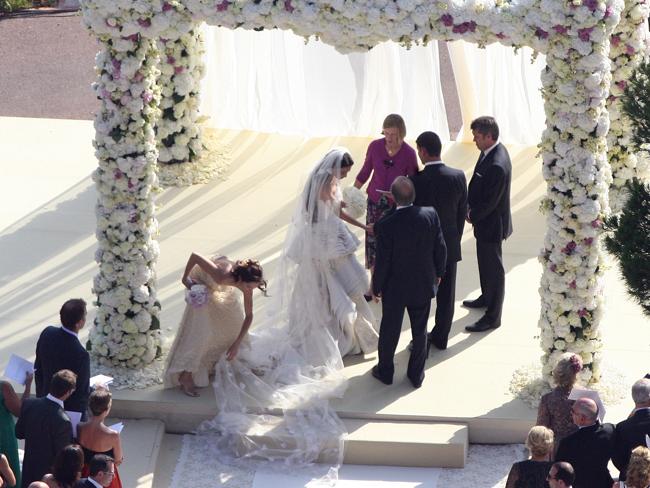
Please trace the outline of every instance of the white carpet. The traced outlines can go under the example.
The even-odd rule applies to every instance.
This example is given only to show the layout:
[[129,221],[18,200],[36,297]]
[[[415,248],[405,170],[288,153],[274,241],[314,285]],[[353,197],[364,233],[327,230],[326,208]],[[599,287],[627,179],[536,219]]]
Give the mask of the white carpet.
[[[513,463],[527,458],[525,448],[521,444],[498,445],[470,445],[467,463],[464,469],[423,468],[347,465],[342,466],[336,488],[433,488],[450,486],[480,488],[504,488],[509,469]],[[276,470],[255,471],[251,469],[231,466],[220,462],[217,455],[209,445],[209,437],[189,435],[185,435],[181,452],[171,486],[193,486],[235,488],[307,488],[314,471],[302,472],[292,467],[290,475],[280,467]]]

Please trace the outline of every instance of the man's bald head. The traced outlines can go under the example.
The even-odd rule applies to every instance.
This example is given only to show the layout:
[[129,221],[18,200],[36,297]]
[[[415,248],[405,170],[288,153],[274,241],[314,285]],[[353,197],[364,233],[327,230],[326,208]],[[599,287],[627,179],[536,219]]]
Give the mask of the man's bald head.
[[585,426],[592,425],[598,417],[598,407],[594,400],[587,398],[578,398],[575,402],[572,408],[572,412],[575,424],[579,426]]
[[411,180],[405,176],[400,176],[396,178],[391,186],[391,193],[395,201],[398,206],[407,206],[412,204],[415,199],[415,189]]

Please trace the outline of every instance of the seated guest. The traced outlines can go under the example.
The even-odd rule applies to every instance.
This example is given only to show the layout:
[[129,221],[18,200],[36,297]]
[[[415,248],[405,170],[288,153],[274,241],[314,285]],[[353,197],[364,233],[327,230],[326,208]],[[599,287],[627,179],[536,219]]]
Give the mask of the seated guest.
[[42,481],[46,483],[49,488],[74,488],[81,477],[81,472],[84,462],[84,458],[83,451],[79,445],[72,444],[65,447],[57,456],[54,463],[52,473],[44,476]]
[[551,430],[543,426],[534,426],[529,432],[525,444],[531,454],[530,459],[513,464],[507,479],[506,488],[548,488],[548,484],[546,480],[551,464],[550,457],[552,453],[554,444],[554,436]]
[[89,475],[87,479],[83,480],[77,484],[76,488],[106,488],[111,486],[115,473],[113,459],[108,456],[101,454],[97,454],[90,460],[89,467]]
[[72,299],[65,302],[60,311],[60,318],[62,327],[48,326],[41,334],[36,345],[36,358],[34,363],[35,373],[36,396],[41,397],[45,396],[49,390],[49,382],[55,372],[65,369],[72,371],[77,375],[77,387],[71,396],[66,400],[64,409],[70,411],[81,412],[85,421],[88,396],[90,392],[89,382],[90,378],[90,365],[89,354],[78,340],[78,332],[84,327],[86,318],[86,302],[81,299]]
[[16,486],[16,478],[12,469],[11,468],[7,458],[4,454],[0,454],[0,488],[8,488]]
[[570,410],[575,401],[567,399],[576,382],[577,375],[582,369],[582,359],[578,355],[571,353],[565,353],[559,360],[553,370],[553,379],[555,383],[555,388],[543,396],[538,409],[537,424],[547,427],[553,431],[555,438],[554,452],[556,451],[560,440],[578,429],[573,422]]
[[575,477],[574,469],[568,462],[555,462],[551,467],[547,477],[547,479],[550,488],[572,488]]
[[[33,375],[30,373],[25,376],[24,389],[22,396],[18,396],[9,382],[3,381],[0,382],[0,453],[4,454],[7,458],[16,480],[14,484],[21,487],[20,464],[18,450],[18,445],[15,433],[15,427],[14,418],[19,416],[23,400],[29,399]],[[7,486],[14,486],[10,484]]]
[[36,481],[29,484],[28,488],[49,488],[47,484],[44,482],[40,481]]
[[618,482],[613,486],[616,488],[646,488],[650,487],[650,449],[642,446],[638,446],[632,451],[627,468],[627,480]]
[[614,425],[607,423],[601,424],[598,419],[598,407],[592,399],[586,398],[578,398],[571,409],[574,422],[579,428],[579,430],[561,440],[557,452],[556,461],[565,461],[571,464],[575,472],[574,488],[611,488],[613,481],[607,467],[612,452],[614,435]]
[[93,459],[97,454],[103,454],[111,458],[111,462],[114,466],[114,474],[108,486],[112,488],[121,488],[122,484],[117,471],[117,465],[121,463],[123,457],[119,433],[107,427],[104,422],[110,411],[112,403],[111,391],[102,388],[92,391],[89,400],[89,409],[91,413],[90,421],[78,424],[78,442],[82,446],[87,463],[83,467],[82,476],[88,476],[91,471],[89,460]]
[[617,424],[615,431],[614,444],[614,449],[612,457],[612,461],[619,471],[620,475],[619,480],[626,481],[626,470],[630,455],[633,449],[638,446],[645,446],[646,443],[645,436],[650,434],[650,379],[643,378],[635,382],[632,388],[632,397],[635,404],[635,410],[629,418]]
[[44,475],[48,473],[57,455],[66,446],[72,443],[72,427],[70,419],[63,409],[64,402],[74,391],[76,383],[76,375],[68,370],[63,370],[54,374],[49,384],[50,392],[45,398],[30,398],[22,402],[21,412],[15,427],[16,438],[25,439],[22,479],[22,488],[27,487],[31,483],[42,479]]

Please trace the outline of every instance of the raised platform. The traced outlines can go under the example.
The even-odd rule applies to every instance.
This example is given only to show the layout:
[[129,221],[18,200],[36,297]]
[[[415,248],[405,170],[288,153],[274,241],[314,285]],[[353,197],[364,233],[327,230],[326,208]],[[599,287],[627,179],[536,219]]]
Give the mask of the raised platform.
[[[509,394],[509,385],[515,369],[538,361],[541,351],[538,344],[539,282],[541,270],[536,258],[543,239],[545,222],[537,210],[545,189],[534,147],[509,148],[513,161],[512,204],[515,233],[504,245],[504,261],[507,269],[505,309],[501,328],[488,333],[468,334],[463,329],[480,315],[458,306],[447,351],[434,350],[428,361],[423,387],[414,391],[405,377],[409,334],[405,331],[397,350],[395,384],[385,387],[369,375],[375,356],[346,358],[349,386],[345,397],[333,403],[341,417],[350,421],[466,424],[469,443],[520,443],[535,420],[536,412]],[[95,246],[94,187],[89,176],[96,164],[92,151],[92,122],[0,118],[3,153],[3,177],[0,181],[0,337],[0,366],[3,370],[10,352],[33,358],[36,339],[44,326],[58,321],[57,312],[63,300],[77,295],[92,303],[91,285],[96,268],[93,258]],[[163,333],[171,340],[183,311],[183,292],[179,281],[186,258],[192,250],[208,254],[218,251],[234,257],[256,257],[263,262],[268,278],[273,279],[284,234],[298,193],[310,168],[332,145],[345,145],[350,149],[359,168],[369,140],[364,138],[331,138],[313,139],[223,130],[217,134],[231,149],[233,160],[226,180],[184,189],[168,189],[158,196],[161,252],[158,268]],[[628,299],[614,266],[606,274],[607,311],[602,323],[606,362],[627,374],[627,384],[646,373],[650,331],[640,309]],[[200,398],[189,398],[176,391],[156,387],[141,391],[116,391],[113,412],[115,417],[160,419],[170,432],[190,432],[200,421],[216,414],[212,389],[204,389]],[[458,265],[457,301],[477,295],[478,279],[474,240],[468,227],[463,238],[463,261]],[[443,156],[447,163],[470,173],[478,151],[471,144],[447,144]],[[618,422],[627,416],[632,403],[608,406],[607,421]],[[256,294],[255,309],[258,314],[268,302]],[[126,445],[126,457],[130,457],[134,447]],[[375,433],[369,431],[362,436],[373,440]],[[39,144],[33,144],[33,134],[39,134]],[[94,311],[91,306],[88,321],[92,322]]]

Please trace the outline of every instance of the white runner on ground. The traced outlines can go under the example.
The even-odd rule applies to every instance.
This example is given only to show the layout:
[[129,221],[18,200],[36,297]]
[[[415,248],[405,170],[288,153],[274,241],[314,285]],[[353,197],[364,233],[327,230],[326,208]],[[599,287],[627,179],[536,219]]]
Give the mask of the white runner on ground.
[[[526,450],[522,444],[494,445],[477,445],[470,445],[467,463],[464,469],[428,468],[414,468],[375,466],[342,465],[336,488],[368,488],[372,487],[391,488],[434,488],[447,486],[481,488],[503,488],[512,463],[526,459]],[[210,436],[184,435],[181,453],[174,474],[171,486],[192,486],[234,488],[304,488],[313,478],[313,472],[301,474],[299,470],[291,468],[291,474],[283,474],[279,468],[277,472],[263,471],[253,471],[220,463],[217,452],[209,445]]]

